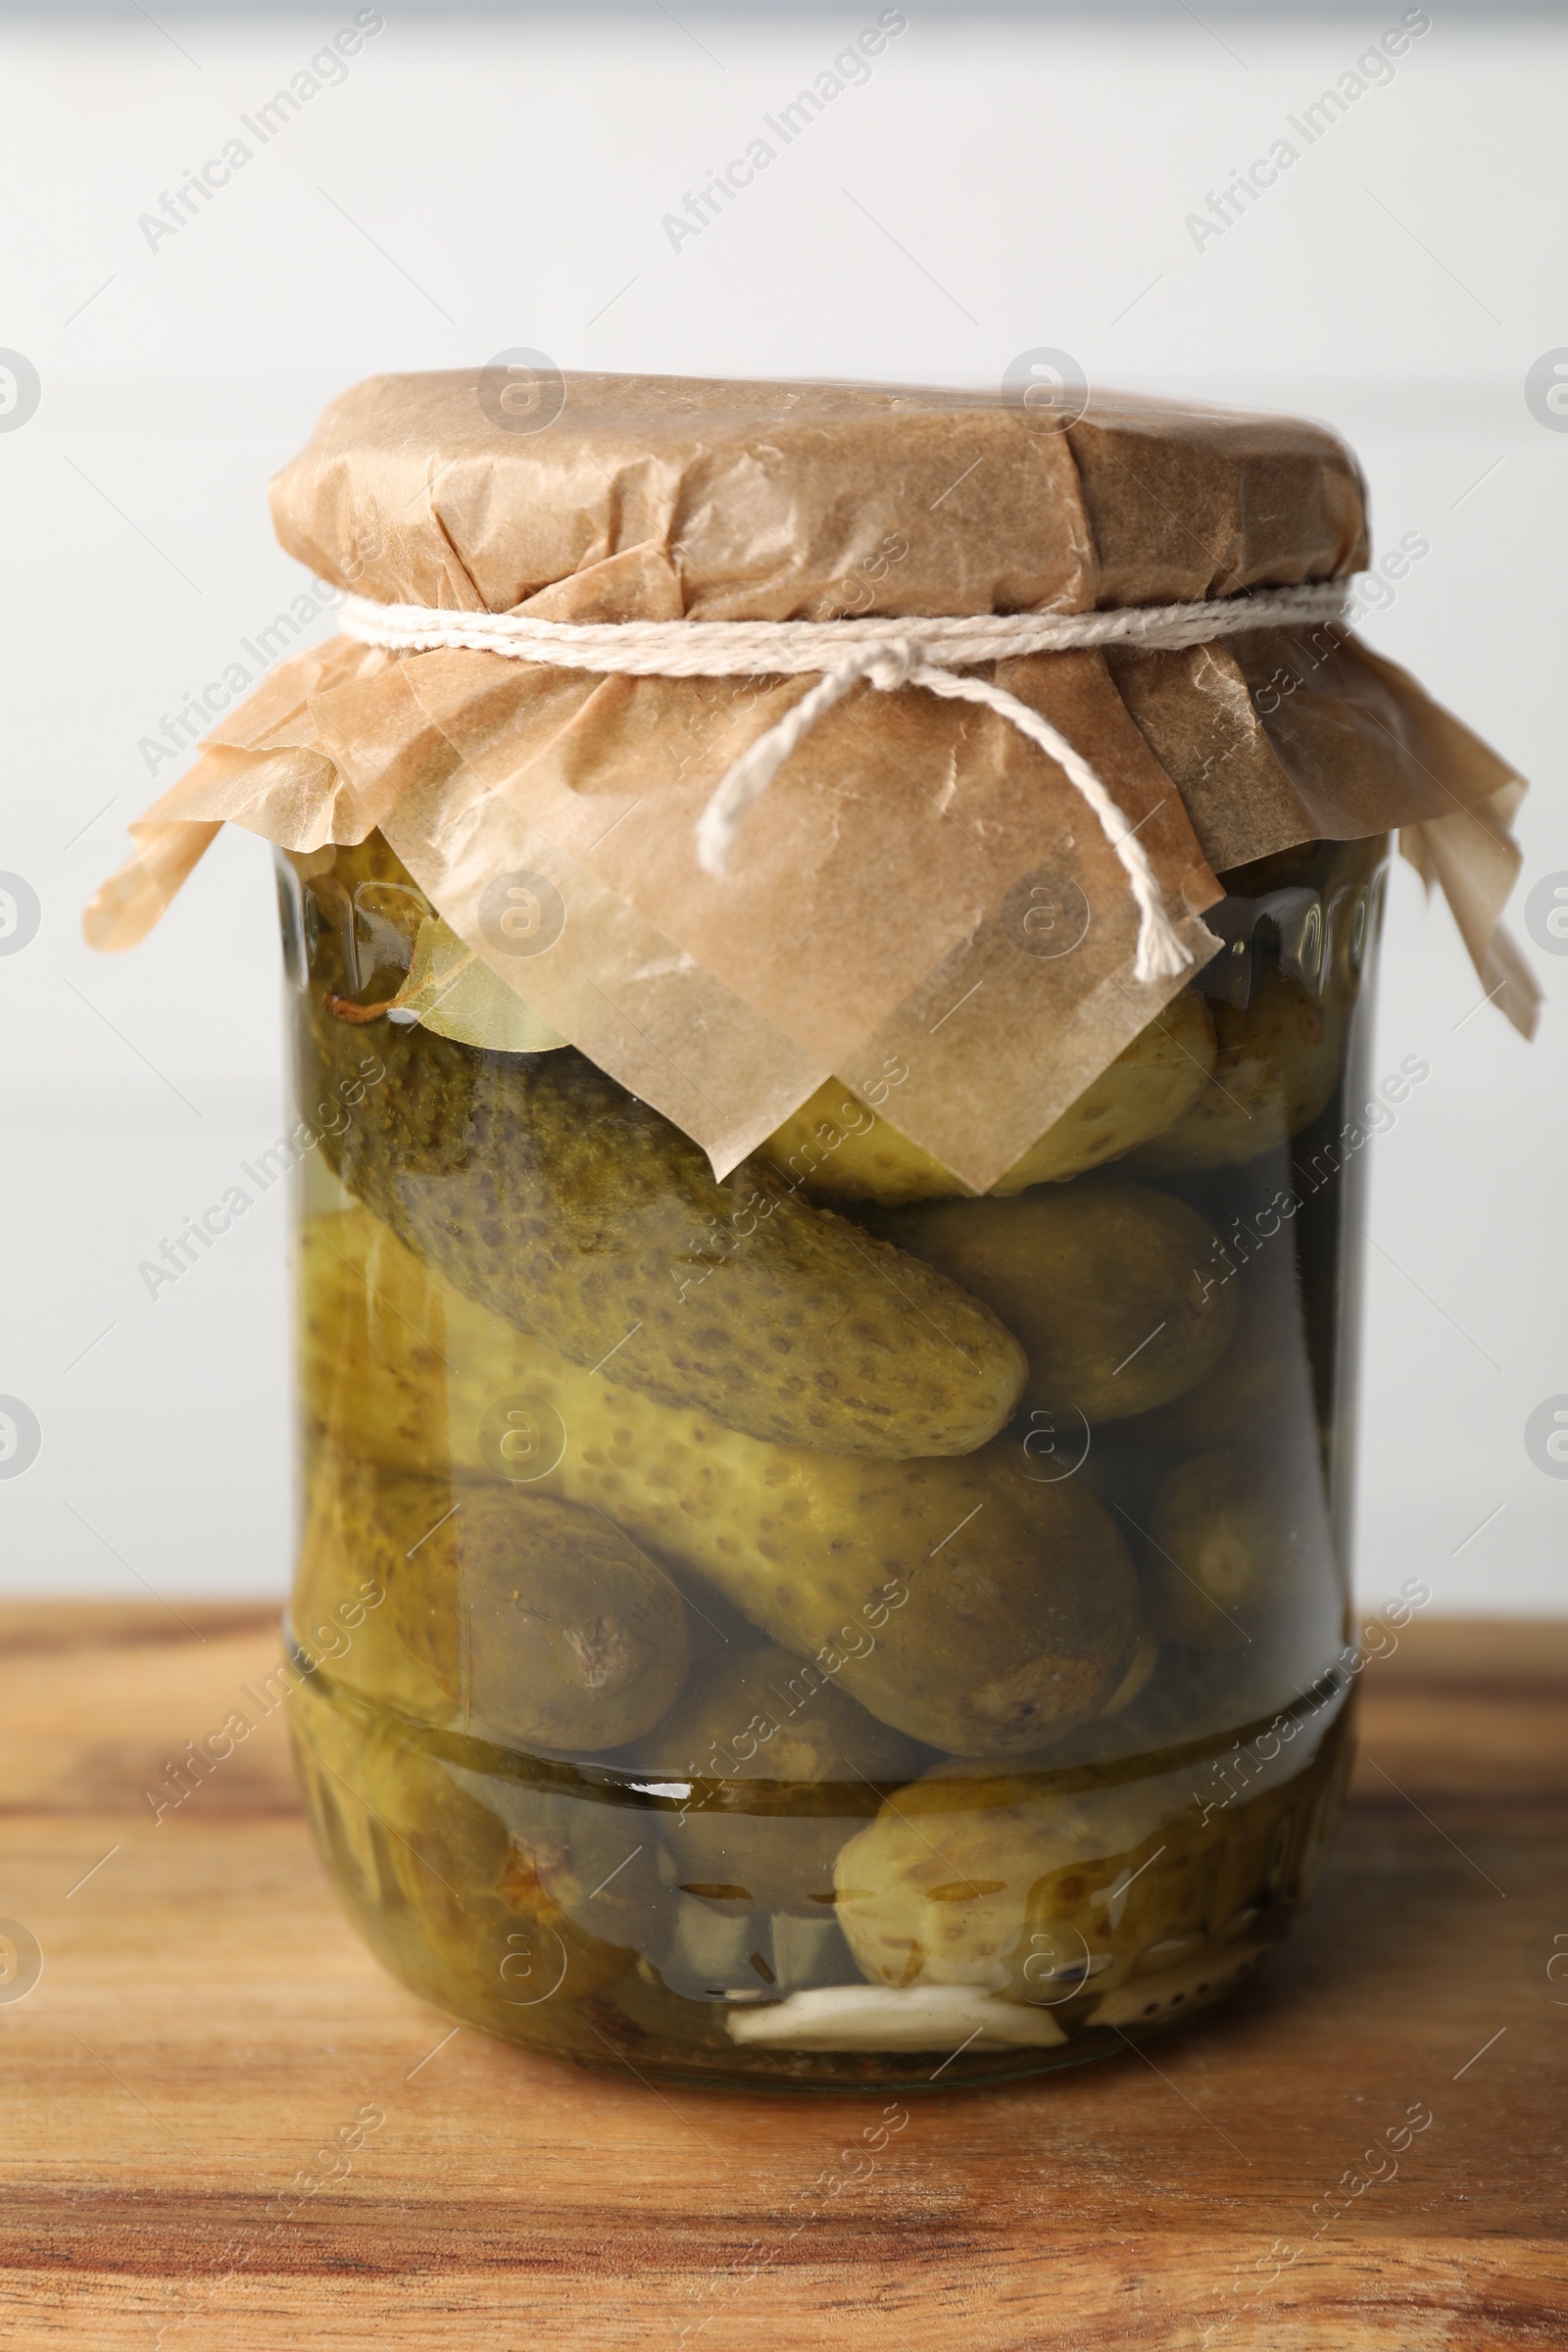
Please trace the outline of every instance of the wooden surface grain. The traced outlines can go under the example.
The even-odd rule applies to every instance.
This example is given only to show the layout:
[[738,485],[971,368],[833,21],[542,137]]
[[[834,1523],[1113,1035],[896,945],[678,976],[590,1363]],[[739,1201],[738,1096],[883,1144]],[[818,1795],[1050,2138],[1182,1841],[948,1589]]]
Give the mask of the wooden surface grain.
[[[6,2345],[88,2352],[270,2352],[300,2346],[487,2352],[702,2345],[705,2352],[1030,2352],[1142,2346],[1472,2352],[1568,2342],[1564,2179],[1568,2118],[1568,1628],[1413,1622],[1395,1655],[1365,1670],[1362,1758],[1348,1821],[1302,1931],[1225,2010],[1123,2058],[1018,2086],[904,2100],[885,2147],[869,2155],[885,2098],[686,2091],[574,2071],[461,2031],[384,1977],[341,1920],[297,1812],[284,1742],[284,1707],[156,1828],[141,1793],[278,1655],[270,1612],[74,1605],[0,1609],[0,1913],[36,1936],[43,1974],[25,1999],[0,1999],[0,2305]],[[1363,2158],[1404,2135],[1396,2163]]]

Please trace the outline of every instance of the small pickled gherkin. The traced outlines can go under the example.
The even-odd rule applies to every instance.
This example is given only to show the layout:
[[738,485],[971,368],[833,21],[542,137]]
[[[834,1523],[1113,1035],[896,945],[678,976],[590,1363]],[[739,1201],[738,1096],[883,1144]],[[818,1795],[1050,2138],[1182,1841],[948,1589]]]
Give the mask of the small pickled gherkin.
[[1134,2024],[1224,1989],[1259,1956],[1280,1927],[1268,1909],[1295,1899],[1324,1837],[1323,1803],[1339,1807],[1342,1725],[1321,1740],[1291,1727],[1305,1752],[1269,1776],[1244,1802],[1204,1808],[1181,1775],[1062,1790],[1019,1774],[981,1780],[943,1765],[897,1794],[840,1853],[836,1871],[839,1925],[867,1980],[894,1988],[969,1985],[1063,2013],[1076,2026]]
[[425,1703],[434,1716],[497,1742],[590,1753],[617,1747],[661,1721],[683,1685],[689,1656],[685,1606],[671,1579],[601,1515],[502,1483],[468,1487],[455,1499],[446,1480],[390,1473],[364,1462],[343,1462],[319,1471],[303,1550],[307,1568],[318,1551],[339,1554],[386,1585],[385,1624],[429,1681]]
[[776,1646],[734,1642],[721,1657],[711,1655],[658,1731],[635,1745],[635,1771],[664,1793],[685,1785],[685,1802],[655,1810],[577,1802],[564,1808],[562,1857],[544,1873],[550,1891],[581,1925],[645,1952],[666,1992],[700,2000],[760,1998],[853,1979],[855,1967],[835,1923],[834,1862],[839,1850],[874,1808],[877,1797],[919,1771],[925,1752],[864,1712],[829,1676]]
[[362,1077],[368,1006],[351,1001],[360,970],[339,929],[356,875],[377,876],[389,855],[370,846],[337,854],[333,874],[305,876],[318,909],[316,954],[297,1032],[304,1096],[353,1102],[353,1116],[324,1130],[319,1145],[347,1188],[460,1290],[584,1366],[615,1356],[617,1378],[676,1409],[694,1403],[732,1427],[771,1443],[890,1458],[969,1453],[1010,1418],[1027,1370],[1018,1345],[990,1310],[944,1277],[791,1191],[773,1170],[748,1162],[719,1183],[703,1152],[652,1106],[633,1097],[574,1049],[500,1054],[378,1019],[373,1038],[386,1074],[370,1086]]
[[[837,1876],[840,1926],[868,1980],[905,1988],[919,1984],[980,1984],[1027,2001],[1038,1988],[1056,1993],[1108,1973],[1116,1947],[1133,1952],[1183,1924],[1191,1901],[1190,1838],[1168,1807],[1168,1791],[1114,1788],[1064,1793],[1033,1785],[1028,1778],[959,1779],[951,1767],[942,1767],[897,1795],[840,1854]],[[1143,1868],[1162,1845],[1165,1867]],[[1126,1878],[1119,1899],[1111,1890]]]
[[[991,1188],[989,1197],[1006,1197],[1046,1181],[1060,1182],[1113,1159],[1163,1132],[1188,1109],[1204,1086],[1215,1061],[1215,1031],[1204,998],[1185,989],[1168,1004]],[[972,1189],[852,1094],[838,1079],[829,1079],[765,1141],[760,1152],[815,1199],[874,1201],[885,1205],[969,1195]]]
[[1283,1144],[1318,1117],[1336,1092],[1344,1063],[1348,1007],[1341,995],[1320,996],[1272,965],[1263,973],[1246,1009],[1220,1004],[1213,1008],[1218,1048],[1212,1079],[1172,1125],[1138,1151],[1135,1165],[1141,1174],[1167,1175],[1250,1160]]
[[1144,1584],[1152,1624],[1163,1638],[1207,1651],[1243,1651],[1253,1643],[1275,1646],[1289,1635],[1300,1655],[1327,1661],[1339,1643],[1344,1605],[1315,1448],[1298,1446],[1285,1450],[1251,1454],[1236,1449],[1191,1456],[1169,1471],[1152,1496],[1144,1554]]
[[906,1250],[920,1254],[994,1306],[1022,1342],[1031,1362],[1026,1400],[1032,1407],[1075,1406],[1089,1422],[1127,1418],[1168,1403],[1212,1371],[1225,1351],[1236,1320],[1236,1295],[1210,1278],[1217,1237],[1198,1211],[1164,1194],[1118,1179],[1102,1178],[1065,1190],[1036,1190],[1014,1200],[933,1202],[887,1214],[885,1225]]
[[388,1967],[417,1991],[498,2033],[525,2037],[567,2047],[578,2037],[574,2007],[625,1973],[635,1954],[580,1927],[546,1886],[544,1875],[560,1850],[551,1800],[524,1789],[506,1812],[483,1778],[443,1756],[408,1727],[352,1694],[310,1683],[293,1701],[291,1728],[307,1811],[324,1861],[361,1931]]
[[[1230,954],[1242,959],[1244,1003],[1216,1002],[1212,1007],[1218,1049],[1210,1082],[1171,1127],[1140,1148],[1131,1163],[1138,1174],[1180,1176],[1250,1162],[1310,1126],[1328,1107],[1344,1078],[1364,966],[1380,918],[1379,871],[1388,854],[1386,836],[1329,844],[1305,843],[1230,871],[1223,879],[1251,925],[1234,939]],[[1292,924],[1292,900],[1300,929],[1292,960],[1257,951]],[[1222,962],[1210,974],[1223,980]]]
[[[857,1797],[868,1783],[901,1783],[920,1766],[919,1747],[867,1713],[827,1675],[776,1645],[760,1645],[731,1659],[674,1710],[662,1734],[671,1765],[701,1781],[702,1792],[665,1826],[664,1840],[681,1892],[745,1902],[753,1910],[817,1913],[834,1902],[833,1864],[848,1830],[832,1784],[847,1784]],[[804,1792],[811,1787],[824,1788],[824,1810],[813,1815]]]
[[1079,1482],[1036,1483],[1021,1448],[1004,1441],[963,1460],[888,1461],[766,1446],[691,1408],[675,1414],[642,1393],[576,1365],[438,1279],[364,1209],[314,1220],[305,1233],[304,1394],[308,1410],[326,1443],[396,1469],[508,1479],[596,1511],[674,1567],[711,1585],[777,1643],[819,1664],[880,1721],[952,1753],[1001,1755],[1049,1743],[1094,1714],[1122,1679],[1139,1638],[1142,1610],[1135,1571],[1114,1522]]
[[1242,1265],[1222,1252],[1210,1266],[1217,1284],[1233,1294],[1238,1303],[1234,1336],[1215,1367],[1200,1382],[1139,1423],[1137,1436],[1152,1462],[1189,1453],[1240,1448],[1268,1454],[1291,1443],[1298,1431],[1312,1432],[1315,1422],[1313,1382],[1302,1310],[1287,1228],[1283,1224],[1272,1234],[1256,1263]]

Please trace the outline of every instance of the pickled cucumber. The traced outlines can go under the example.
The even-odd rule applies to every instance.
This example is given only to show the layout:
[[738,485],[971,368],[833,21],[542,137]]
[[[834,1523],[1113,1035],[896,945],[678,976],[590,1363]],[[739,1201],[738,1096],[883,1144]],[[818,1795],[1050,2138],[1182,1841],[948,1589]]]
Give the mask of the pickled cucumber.
[[1176,1398],[1213,1369],[1227,1347],[1236,1318],[1235,1291],[1211,1279],[1217,1243],[1212,1229],[1193,1208],[1163,1194],[1117,1179],[1102,1178],[1067,1191],[1036,1190],[1017,1200],[933,1202],[886,1214],[887,1231],[995,1307],[1021,1341],[1031,1361],[1026,1399],[1032,1409],[1076,1407],[1090,1423],[1141,1414]]
[[[1194,1894],[1190,1832],[1160,1785],[1060,1793],[1021,1776],[973,1781],[941,1767],[888,1800],[872,1823],[843,1847],[836,1870],[839,1923],[862,1972],[873,1984],[972,1984],[1021,1999],[1057,1997],[1110,1972],[1116,1959],[1187,1925]],[[1162,1862],[1140,1870],[1163,1846]]]
[[[1171,1126],[1197,1098],[1213,1068],[1216,1051],[1214,1026],[1204,998],[1187,989],[1171,1001],[991,1188],[992,1196],[1008,1196],[1045,1181],[1061,1181],[1114,1158]],[[814,1198],[870,1200],[888,1204],[968,1195],[971,1188],[831,1078],[764,1142],[760,1152]]]
[[[573,1050],[493,1054],[380,1019],[372,1034],[386,1076],[368,1086],[362,1071],[368,1036],[340,931],[318,923],[298,1036],[302,1100],[344,1102],[352,1114],[323,1128],[318,1145],[346,1186],[457,1288],[585,1366],[615,1356],[617,1380],[677,1408],[692,1404],[765,1442],[893,1458],[971,1452],[1008,1420],[1026,1375],[1021,1350],[991,1311],[934,1271],[790,1192],[775,1172],[748,1162],[719,1184],[700,1148]],[[306,874],[306,886],[335,922],[359,863],[375,872],[390,855],[369,846],[336,854],[332,875]]]
[[1174,1123],[1139,1151],[1134,1163],[1139,1173],[1164,1174],[1247,1161],[1283,1144],[1319,1116],[1336,1092],[1345,1055],[1351,998],[1340,987],[1321,998],[1272,964],[1264,968],[1246,1010],[1221,1004],[1213,1007],[1218,1050],[1211,1080]]
[[1152,1622],[1165,1638],[1206,1651],[1239,1651],[1254,1643],[1275,1647],[1288,1636],[1299,1656],[1327,1662],[1339,1644],[1344,1602],[1314,1449],[1298,1446],[1257,1456],[1235,1450],[1193,1456],[1170,1471],[1154,1495],[1148,1527],[1145,1585]]
[[[562,1862],[545,1874],[551,1890],[578,1921],[662,1957],[676,1977],[707,1948],[716,1962],[731,1931],[739,1937],[743,1974],[753,1949],[771,1945],[773,1979],[785,1945],[797,1967],[809,1955],[784,1921],[808,1923],[808,1945],[833,1929],[834,1858],[882,1787],[906,1780],[920,1768],[923,1750],[870,1716],[809,1663],[775,1646],[752,1643],[690,1688],[652,1740],[639,1744],[639,1772],[695,1784],[687,1804],[656,1813],[612,1805],[570,1805]],[[832,1966],[841,1977],[849,1966],[841,1947]]]
[[[670,1760],[679,1770],[709,1783],[702,1795],[663,1826],[680,1891],[745,1903],[752,1910],[820,1914],[834,1900],[833,1863],[850,1826],[833,1807],[831,1785],[849,1783],[858,1794],[867,1782],[899,1782],[919,1768],[920,1752],[911,1742],[873,1718],[808,1661],[771,1645],[750,1648],[716,1673],[667,1719]],[[776,1809],[740,1785],[760,1781],[791,1784],[790,1798]],[[806,1812],[794,1791],[810,1785],[825,1786],[823,1813]]]
[[435,1718],[503,1744],[592,1752],[617,1747],[661,1721],[682,1687],[689,1657],[685,1607],[672,1581],[599,1514],[500,1483],[466,1489],[455,1504],[446,1480],[390,1474],[366,1463],[344,1462],[319,1470],[304,1545],[304,1575],[313,1580],[318,1551],[342,1558],[351,1576],[372,1575],[386,1587],[385,1621],[429,1679],[428,1703]]
[[1041,1747],[1095,1712],[1130,1664],[1142,1622],[1136,1575],[1113,1522],[1077,1481],[1034,1484],[1018,1448],[1000,1446],[965,1459],[901,1463],[766,1446],[692,1408],[680,1413],[571,1362],[440,1281],[366,1210],[312,1219],[305,1232],[304,1389],[308,1413],[332,1445],[397,1468],[508,1477],[605,1514],[637,1543],[710,1583],[775,1642],[809,1660],[883,1722],[952,1753],[997,1755]]
[[922,1762],[917,1744],[868,1714],[809,1661],[775,1644],[752,1644],[715,1665],[664,1719],[656,1741],[642,1743],[640,1754],[657,1753],[671,1774],[716,1781],[762,1781],[791,1784],[907,1780]]
[[[1061,2010],[1071,2001],[1083,2023],[1098,2023],[1113,1989],[1237,1950],[1273,1898],[1290,1894],[1310,1842],[1316,1795],[1339,1742],[1332,1732],[1305,1775],[1294,1759],[1249,1800],[1203,1812],[1183,1774],[1066,1793],[1017,1774],[978,1781],[946,1765],[887,1800],[874,1820],[843,1847],[836,1868],[839,1924],[862,1972],[874,1984],[967,1984]],[[1137,2003],[1117,2007],[1130,2023]]]
[[1137,1435],[1151,1456],[1240,1448],[1263,1454],[1288,1446],[1298,1432],[1312,1433],[1316,1418],[1311,1368],[1294,1248],[1283,1230],[1268,1240],[1262,1257],[1246,1265],[1216,1261],[1221,1281],[1237,1298],[1237,1320],[1232,1340],[1214,1369],[1179,1398],[1141,1421]]
[[309,1684],[294,1698],[290,1722],[307,1811],[324,1860],[359,1929],[390,1969],[423,1995],[501,2034],[515,2034],[526,2020],[526,2037],[548,2044],[573,2039],[573,2003],[601,1989],[631,1966],[634,1954],[581,1929],[549,1891],[540,1873],[555,1851],[549,1801],[522,1791],[520,1803],[537,1813],[537,1828],[510,1824],[475,1791],[475,1779],[424,1747],[404,1728],[359,1699]]

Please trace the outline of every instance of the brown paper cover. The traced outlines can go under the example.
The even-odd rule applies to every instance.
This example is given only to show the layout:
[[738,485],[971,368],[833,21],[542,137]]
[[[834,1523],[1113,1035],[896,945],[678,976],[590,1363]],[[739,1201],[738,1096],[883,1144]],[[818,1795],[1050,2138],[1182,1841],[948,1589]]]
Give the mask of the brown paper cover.
[[[978,1189],[986,1187],[1075,1098],[1182,984],[1133,982],[1136,907],[1099,824],[1054,761],[994,711],[862,683],[807,737],[746,818],[725,877],[698,868],[693,825],[731,761],[810,687],[810,679],[602,677],[456,650],[398,657],[341,637],[285,661],[207,739],[199,762],[131,828],[137,854],[87,910],[93,945],[124,948],[146,933],[222,821],[302,852],[381,830],[445,920],[548,1023],[702,1143],[723,1173],[833,1073]],[[325,582],[376,599],[567,620],[788,619],[1052,611],[1193,600],[1352,574],[1367,559],[1364,497],[1352,458],[1321,426],[1102,396],[1064,430],[997,395],[864,386],[572,375],[539,430],[514,430],[488,370],[371,379],[337,400],[271,491],[278,538]],[[1216,949],[1200,917],[1221,894],[1216,872],[1310,837],[1352,839],[1392,830],[1449,900],[1476,966],[1520,1027],[1534,1025],[1534,982],[1496,923],[1520,863],[1508,825],[1523,785],[1407,676],[1336,625],[1251,633],[1184,653],[1045,653],[995,664],[996,682],[1049,717],[1094,766],[1148,849],[1176,926],[1200,964]],[[526,876],[562,918],[540,952],[518,955],[484,913],[501,876]]]

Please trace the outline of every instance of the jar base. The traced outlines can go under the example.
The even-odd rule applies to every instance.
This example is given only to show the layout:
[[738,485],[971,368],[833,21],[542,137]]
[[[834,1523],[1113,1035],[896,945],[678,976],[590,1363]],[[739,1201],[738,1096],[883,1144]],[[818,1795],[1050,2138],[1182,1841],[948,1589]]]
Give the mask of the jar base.
[[[353,1923],[392,1975],[436,2007],[493,2036],[593,2069],[693,2087],[918,2093],[992,2086],[1112,2056],[1205,2013],[1245,1982],[1290,1929],[1337,1818],[1350,1756],[1348,1711],[1342,1711],[1289,1781],[1234,1806],[1208,1852],[1209,1910],[1224,1914],[1218,1931],[1201,1924],[1060,1978],[1067,1987],[1053,2000],[1023,2000],[974,1983],[891,1985],[849,1980],[855,1959],[834,1922],[765,1915],[683,1894],[684,1908],[705,1924],[712,1979],[701,1998],[673,1987],[667,1947],[661,1967],[645,1948],[583,1929],[584,1901],[560,1899],[563,1813],[588,1800],[461,1767],[424,1748],[415,1727],[316,1678],[297,1695],[292,1721],[306,1803],[322,1856]],[[749,1951],[758,1982],[741,1983]],[[631,1834],[654,1834],[646,1811]]]

